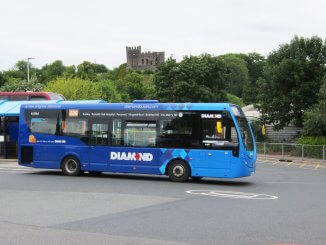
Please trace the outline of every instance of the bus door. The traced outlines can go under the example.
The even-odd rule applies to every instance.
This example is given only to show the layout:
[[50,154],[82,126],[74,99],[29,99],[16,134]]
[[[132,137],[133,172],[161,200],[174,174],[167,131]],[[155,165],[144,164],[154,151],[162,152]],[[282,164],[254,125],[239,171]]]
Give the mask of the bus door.
[[200,163],[198,164],[200,168],[219,169],[230,169],[230,163],[233,152],[238,146],[237,134],[231,133],[236,131],[234,125],[233,120],[221,117],[219,118],[202,119],[202,135],[201,137],[203,150],[199,154],[199,159]]
[[90,127],[89,150],[89,170],[94,171],[102,171],[107,170],[109,159],[109,129],[108,125],[109,121],[107,120],[97,120],[95,121],[91,121]]
[[[160,161],[158,161],[158,156],[159,150],[156,146],[157,125],[155,120],[126,120],[122,121],[119,119],[113,119],[112,136],[112,146],[110,149],[110,160],[109,164],[110,170],[120,172],[127,172],[155,174],[159,174]],[[121,133],[123,128],[123,134]]]

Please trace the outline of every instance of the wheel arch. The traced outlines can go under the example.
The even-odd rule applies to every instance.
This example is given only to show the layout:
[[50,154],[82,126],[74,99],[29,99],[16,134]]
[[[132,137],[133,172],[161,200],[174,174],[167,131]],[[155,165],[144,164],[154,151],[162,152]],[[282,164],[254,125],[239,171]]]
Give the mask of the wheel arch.
[[73,152],[69,152],[65,154],[61,157],[60,162],[60,167],[62,170],[62,165],[65,159],[69,157],[73,157],[77,159],[79,161],[80,165],[82,165],[81,163],[80,156],[77,154]]

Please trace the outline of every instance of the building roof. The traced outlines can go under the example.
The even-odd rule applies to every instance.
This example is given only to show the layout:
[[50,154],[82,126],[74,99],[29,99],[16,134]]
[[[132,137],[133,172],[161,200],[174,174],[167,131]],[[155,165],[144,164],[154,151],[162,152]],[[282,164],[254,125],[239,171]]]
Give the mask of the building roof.
[[81,104],[81,103],[85,104],[90,104],[107,103],[103,100],[81,100],[71,101],[55,100],[35,101],[14,101],[0,100],[0,116],[19,116],[20,110],[21,105],[24,104]]
[[254,121],[254,120],[258,120],[261,116],[261,113],[255,108],[253,104],[249,104],[251,105],[248,105],[244,107],[242,107],[242,109],[247,118]]

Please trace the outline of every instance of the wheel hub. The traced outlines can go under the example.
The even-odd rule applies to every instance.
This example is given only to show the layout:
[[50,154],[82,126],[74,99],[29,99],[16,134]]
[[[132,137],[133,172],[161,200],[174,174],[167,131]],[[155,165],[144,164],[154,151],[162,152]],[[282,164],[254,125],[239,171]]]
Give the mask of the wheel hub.
[[184,168],[181,166],[175,166],[173,169],[173,175],[179,178],[180,177],[184,175]]
[[70,173],[74,173],[77,169],[77,164],[74,160],[70,160],[67,164],[66,166],[66,170]]

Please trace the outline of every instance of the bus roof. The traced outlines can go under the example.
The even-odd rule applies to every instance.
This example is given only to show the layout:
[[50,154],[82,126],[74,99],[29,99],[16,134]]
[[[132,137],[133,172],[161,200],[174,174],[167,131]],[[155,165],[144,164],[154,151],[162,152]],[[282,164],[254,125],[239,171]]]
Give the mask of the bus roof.
[[44,103],[40,104],[35,103],[31,104],[24,104],[22,108],[36,109],[40,109],[44,108],[53,109],[87,109],[91,110],[96,109],[127,110],[180,110],[184,111],[191,110],[204,110],[208,111],[212,110],[229,110],[231,104],[227,103],[161,103],[154,101],[152,103],[147,101],[143,103],[141,101],[137,101],[133,103],[94,103],[96,104],[84,103],[82,100],[79,104],[74,101],[64,101],[66,102],[57,103],[56,105]]
[[23,105],[37,105],[39,106],[46,105],[63,104],[75,105],[78,104],[90,104],[105,103],[105,101],[101,100],[85,100],[69,101],[57,100],[37,101],[14,101],[0,100],[0,116],[19,116],[20,111],[20,107]]

